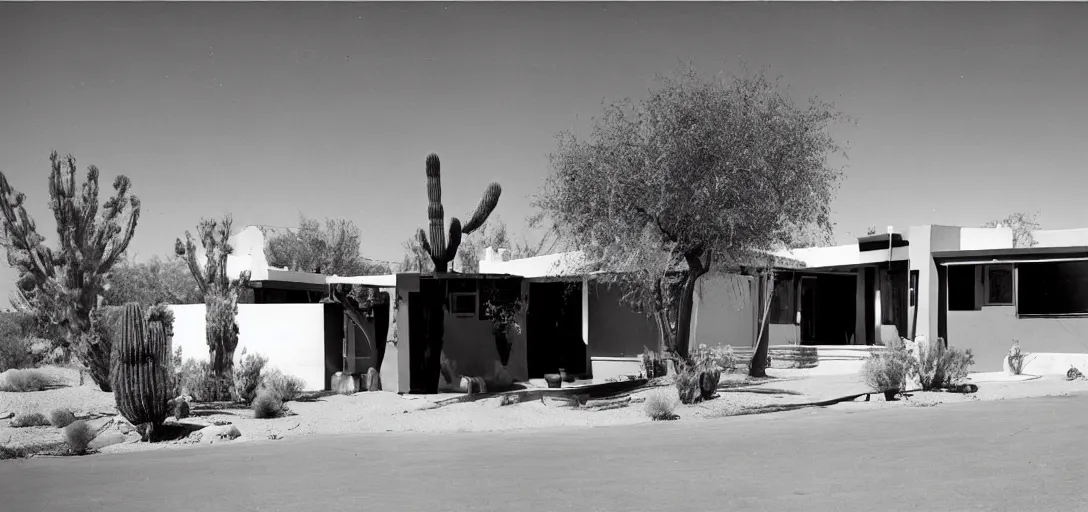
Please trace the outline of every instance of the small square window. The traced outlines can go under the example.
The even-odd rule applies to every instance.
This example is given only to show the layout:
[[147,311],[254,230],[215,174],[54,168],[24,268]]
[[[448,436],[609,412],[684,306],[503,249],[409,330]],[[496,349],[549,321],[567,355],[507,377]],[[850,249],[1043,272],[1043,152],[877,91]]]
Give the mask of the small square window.
[[987,265],[984,269],[984,281],[986,305],[1013,305],[1013,269],[1011,265]]
[[457,316],[471,316],[476,315],[477,309],[477,295],[474,293],[452,293],[450,296],[450,305],[451,313]]

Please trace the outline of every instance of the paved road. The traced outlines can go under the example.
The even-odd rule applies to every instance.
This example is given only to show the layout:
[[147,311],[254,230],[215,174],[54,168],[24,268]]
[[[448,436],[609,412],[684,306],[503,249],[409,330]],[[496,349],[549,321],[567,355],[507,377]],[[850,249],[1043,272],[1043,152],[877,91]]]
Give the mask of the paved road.
[[1088,453],[1088,395],[1067,397],[849,413],[835,408],[687,423],[679,422],[608,428],[492,434],[398,434],[341,436],[78,458],[45,458],[0,462],[0,509],[6,512],[92,510],[115,512],[216,511],[506,511],[775,511],[1088,511]]

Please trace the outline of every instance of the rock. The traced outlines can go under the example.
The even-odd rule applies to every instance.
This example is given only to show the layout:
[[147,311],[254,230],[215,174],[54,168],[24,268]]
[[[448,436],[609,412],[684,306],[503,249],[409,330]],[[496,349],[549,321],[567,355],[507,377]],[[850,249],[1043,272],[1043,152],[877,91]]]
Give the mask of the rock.
[[365,379],[366,391],[381,391],[382,389],[380,372],[375,368],[369,368],[366,375]]
[[194,432],[188,436],[189,440],[203,444],[211,444],[229,441],[236,439],[241,435],[240,431],[233,425],[225,425],[221,426],[210,426]]
[[187,401],[182,400],[178,400],[174,405],[173,409],[175,418],[179,420],[187,418],[190,414],[190,407]]
[[98,435],[89,443],[88,448],[95,450],[99,450],[107,446],[123,443],[129,440],[126,435],[118,431],[107,431]]
[[333,391],[339,394],[353,394],[359,391],[360,387],[360,380],[358,376],[353,375],[342,372],[337,372],[332,375],[330,384]]

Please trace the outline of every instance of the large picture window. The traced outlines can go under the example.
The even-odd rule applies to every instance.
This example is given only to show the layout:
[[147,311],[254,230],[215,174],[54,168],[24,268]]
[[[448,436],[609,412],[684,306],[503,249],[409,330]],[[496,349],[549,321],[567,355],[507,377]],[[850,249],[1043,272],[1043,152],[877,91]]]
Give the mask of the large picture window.
[[1018,271],[1016,292],[1017,306],[1017,313],[1021,315],[1061,315],[1088,314],[1088,261],[1022,263],[1017,265]]

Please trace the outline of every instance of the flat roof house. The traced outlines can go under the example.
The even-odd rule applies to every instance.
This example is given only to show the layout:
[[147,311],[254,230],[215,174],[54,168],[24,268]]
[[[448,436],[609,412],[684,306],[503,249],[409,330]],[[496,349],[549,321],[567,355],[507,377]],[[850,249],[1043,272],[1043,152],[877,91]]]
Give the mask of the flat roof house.
[[[941,338],[958,347],[971,349],[975,355],[974,371],[996,371],[1002,369],[1002,361],[1014,339],[1019,340],[1024,351],[1039,354],[1088,354],[1088,229],[1041,231],[1032,233],[1038,244],[1031,247],[1013,247],[1013,231],[1008,227],[984,228],[930,225],[910,227],[906,234],[893,232],[860,238],[857,245],[793,250],[780,253],[807,263],[791,285],[779,280],[775,298],[779,314],[771,318],[779,340],[803,344],[831,344],[842,332],[850,344],[880,344],[891,336]],[[856,289],[852,301],[847,290],[852,279]],[[847,328],[853,308],[854,330]]]

